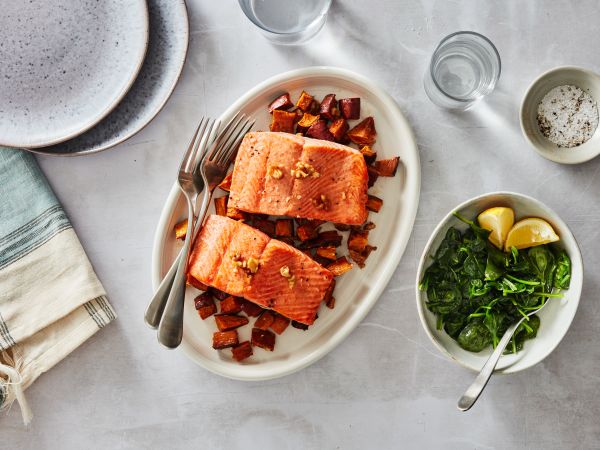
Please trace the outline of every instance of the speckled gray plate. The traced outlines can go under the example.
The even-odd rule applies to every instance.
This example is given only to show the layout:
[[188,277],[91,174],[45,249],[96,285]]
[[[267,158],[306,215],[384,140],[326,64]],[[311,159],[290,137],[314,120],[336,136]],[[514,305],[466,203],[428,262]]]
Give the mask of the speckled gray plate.
[[174,89],[184,65],[189,41],[189,27],[186,7],[184,0],[148,0],[148,5],[150,20],[150,39],[144,64],[131,90],[114,110],[96,126],[76,138],[53,146],[34,149],[32,151],[44,154],[74,156],[93,153],[113,147],[136,134],[154,118],[166,103]]
[[131,87],[143,63],[148,41],[148,8],[145,0],[32,0],[26,1],[0,0],[0,125],[0,145],[16,147],[41,147],[64,141],[82,133],[96,124],[114,108]]

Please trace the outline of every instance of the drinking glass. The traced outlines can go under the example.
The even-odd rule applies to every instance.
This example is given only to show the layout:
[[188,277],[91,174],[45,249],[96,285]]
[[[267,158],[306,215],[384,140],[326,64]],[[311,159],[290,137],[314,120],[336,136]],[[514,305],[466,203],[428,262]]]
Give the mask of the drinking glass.
[[479,100],[492,92],[499,78],[501,70],[501,61],[497,50],[490,40],[478,33],[467,31],[461,31],[449,35],[442,40],[433,53],[429,67],[424,76],[424,87],[428,96],[433,103],[444,108],[459,110],[465,110],[471,107]]
[[262,34],[274,43],[288,45],[303,43],[316,35],[325,24],[327,16],[332,0],[238,0],[242,10],[249,19],[261,30]]

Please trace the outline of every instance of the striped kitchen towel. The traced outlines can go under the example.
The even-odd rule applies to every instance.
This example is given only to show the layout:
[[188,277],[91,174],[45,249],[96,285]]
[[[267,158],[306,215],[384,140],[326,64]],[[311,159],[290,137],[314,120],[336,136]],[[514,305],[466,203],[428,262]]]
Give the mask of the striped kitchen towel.
[[25,424],[33,417],[22,392],[40,375],[51,368],[96,332],[114,319],[115,314],[68,219],[49,186],[33,155],[19,150],[0,148],[0,406],[5,409],[15,400],[19,402]]

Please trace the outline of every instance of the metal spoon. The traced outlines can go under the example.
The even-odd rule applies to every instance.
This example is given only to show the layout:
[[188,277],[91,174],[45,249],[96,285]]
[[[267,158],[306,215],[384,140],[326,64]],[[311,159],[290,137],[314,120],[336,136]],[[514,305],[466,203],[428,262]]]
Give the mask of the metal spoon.
[[517,322],[509,326],[507,330],[499,342],[496,348],[482,368],[480,372],[471,385],[467,389],[458,402],[458,409],[462,411],[467,411],[473,406],[483,391],[492,375],[497,364],[511,338],[521,323],[529,317],[541,311],[549,302],[548,298],[543,306],[536,310],[531,312]]

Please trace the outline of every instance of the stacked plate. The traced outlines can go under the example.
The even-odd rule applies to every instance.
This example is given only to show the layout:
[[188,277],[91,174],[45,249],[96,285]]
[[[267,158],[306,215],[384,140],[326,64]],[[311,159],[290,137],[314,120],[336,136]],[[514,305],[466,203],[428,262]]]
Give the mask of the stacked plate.
[[179,78],[186,56],[189,37],[188,17],[184,0],[38,0],[26,2],[3,2],[3,13],[0,17],[0,103],[0,145],[29,149],[33,152],[56,155],[79,155],[93,153],[110,148],[134,135],[154,118],[169,98]]

